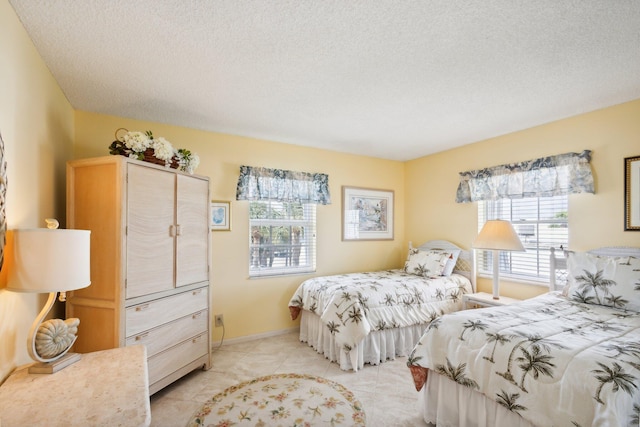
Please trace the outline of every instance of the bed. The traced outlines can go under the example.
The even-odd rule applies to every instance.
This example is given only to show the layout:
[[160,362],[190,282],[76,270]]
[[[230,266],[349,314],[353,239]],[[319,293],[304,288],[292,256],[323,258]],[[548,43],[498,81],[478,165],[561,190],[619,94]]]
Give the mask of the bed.
[[305,280],[290,299],[289,308],[293,321],[300,316],[300,339],[332,361],[338,363],[341,369],[358,371],[366,363],[374,365],[409,354],[429,322],[442,314],[462,309],[462,295],[472,292],[475,286],[474,261],[473,253],[444,240],[433,240],[415,248],[410,245],[407,259],[403,269],[324,276]]
[[[437,318],[428,327],[408,358],[408,364],[420,395],[422,415],[427,423],[439,426],[617,426],[640,425],[640,248],[605,248],[589,252],[567,252],[565,258],[552,254],[551,292],[511,305],[461,311]],[[556,279],[563,268],[566,272],[566,285],[562,286]]]

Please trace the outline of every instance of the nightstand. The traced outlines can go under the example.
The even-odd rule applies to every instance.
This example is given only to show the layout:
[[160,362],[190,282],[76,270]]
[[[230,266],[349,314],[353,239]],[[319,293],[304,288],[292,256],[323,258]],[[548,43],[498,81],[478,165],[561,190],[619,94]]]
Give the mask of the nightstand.
[[82,354],[79,361],[53,374],[29,374],[26,366],[13,372],[0,387],[0,425],[4,427],[32,425],[61,426],[129,426],[134,427],[149,426],[151,421],[146,347],[141,345],[130,346]]
[[467,294],[463,295],[463,308],[466,309],[474,305],[483,307],[502,306],[520,302],[522,300],[502,296],[497,300],[493,299],[493,295],[485,292],[479,292],[477,293]]

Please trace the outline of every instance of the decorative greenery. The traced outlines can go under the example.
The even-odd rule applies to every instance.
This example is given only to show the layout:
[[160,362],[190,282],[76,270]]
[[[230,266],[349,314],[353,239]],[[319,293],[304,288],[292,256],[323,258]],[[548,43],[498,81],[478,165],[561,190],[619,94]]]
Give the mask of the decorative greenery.
[[200,159],[198,155],[186,149],[179,149],[174,151],[174,155],[177,157],[180,170],[185,171],[189,173],[193,173],[200,163]]
[[[116,136],[116,140],[111,143],[109,147],[109,153],[113,155],[121,155],[139,160],[150,161],[154,163],[163,163],[167,167],[177,168],[182,171],[192,174],[199,165],[200,161],[199,156],[195,153],[183,148],[177,149],[164,137],[154,137],[151,131],[142,132],[138,131],[126,131],[126,129],[121,129],[127,132],[120,137]],[[153,158],[157,159],[161,162],[155,162]]]

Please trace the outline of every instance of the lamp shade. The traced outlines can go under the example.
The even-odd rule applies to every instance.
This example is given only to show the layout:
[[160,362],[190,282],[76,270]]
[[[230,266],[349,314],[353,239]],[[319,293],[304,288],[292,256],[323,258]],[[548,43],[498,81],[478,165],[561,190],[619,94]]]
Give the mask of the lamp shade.
[[525,249],[522,244],[511,223],[505,220],[488,220],[485,224],[471,247],[478,249],[486,249],[506,251],[524,251]]
[[37,228],[39,229],[21,229],[11,230],[7,233],[8,263],[7,289],[12,291],[45,293],[54,292],[64,292],[84,288],[90,285],[90,230],[51,229]]

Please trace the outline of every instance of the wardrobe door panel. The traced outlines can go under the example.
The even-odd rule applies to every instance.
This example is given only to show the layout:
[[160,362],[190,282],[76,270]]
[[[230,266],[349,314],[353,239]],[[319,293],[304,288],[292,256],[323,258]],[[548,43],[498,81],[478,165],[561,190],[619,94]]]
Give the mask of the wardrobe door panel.
[[130,164],[128,168],[127,228],[126,269],[126,299],[174,288],[174,274],[175,196],[175,174],[155,169]]
[[209,190],[208,181],[194,177],[177,175],[177,218],[176,222],[178,229],[176,257],[176,287],[208,281],[208,266],[209,256],[208,251],[209,231]]

